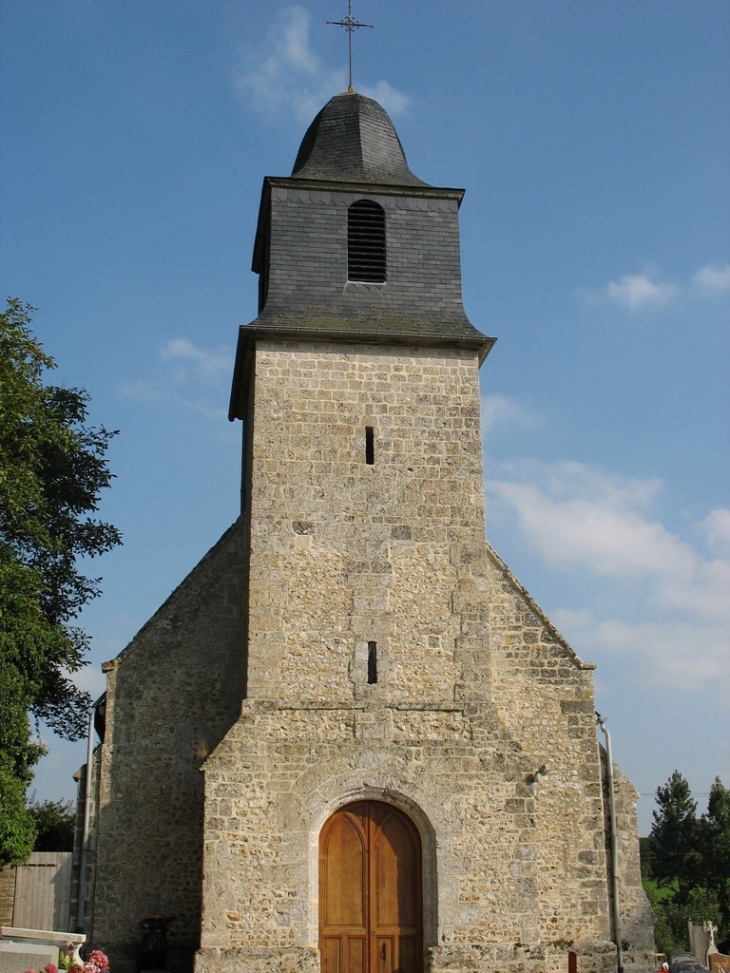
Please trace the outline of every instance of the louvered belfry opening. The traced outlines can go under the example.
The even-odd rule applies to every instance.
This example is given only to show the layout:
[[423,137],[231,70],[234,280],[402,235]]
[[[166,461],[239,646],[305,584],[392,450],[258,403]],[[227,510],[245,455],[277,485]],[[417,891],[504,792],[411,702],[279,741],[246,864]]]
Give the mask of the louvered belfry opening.
[[386,257],[385,212],[379,204],[371,200],[359,200],[351,205],[348,210],[348,280],[383,284],[386,280]]

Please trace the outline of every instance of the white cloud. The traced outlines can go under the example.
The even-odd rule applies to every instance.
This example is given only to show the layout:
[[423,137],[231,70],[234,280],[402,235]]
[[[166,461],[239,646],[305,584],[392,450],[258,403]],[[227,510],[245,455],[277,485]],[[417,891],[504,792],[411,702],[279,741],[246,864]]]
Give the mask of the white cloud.
[[660,481],[632,479],[571,462],[550,465],[531,461],[508,466],[506,478],[489,481],[485,487],[492,515],[514,521],[525,543],[548,568],[574,575],[581,588],[581,598],[593,599],[593,606],[579,610],[567,606],[552,612],[555,622],[586,656],[602,651],[628,651],[652,683],[698,686],[730,678],[730,649],[728,637],[730,617],[730,510],[715,510],[696,526],[697,544],[679,537],[652,515],[652,505],[662,489]]
[[[291,5],[279,13],[263,44],[254,51],[250,50],[245,53],[234,80],[236,88],[252,107],[265,114],[274,115],[281,111],[293,111],[298,120],[308,123],[331,97],[347,88],[347,74],[344,66],[340,69],[327,69],[312,47],[309,35],[311,16],[303,6]],[[407,109],[410,99],[384,80],[371,87],[356,86],[359,91],[376,99],[393,115],[401,114]]]
[[645,272],[638,274],[627,274],[614,281],[609,281],[604,287],[599,289],[584,287],[578,289],[576,293],[588,304],[597,305],[614,304],[621,308],[634,312],[657,309],[667,305],[679,296],[681,290],[674,284],[660,282],[654,279],[651,272]]
[[710,295],[730,292],[730,265],[720,266],[713,264],[708,264],[696,272],[691,279],[694,286],[700,293]]
[[106,677],[99,667],[93,665],[89,665],[84,667],[72,674],[68,674],[76,686],[80,689],[87,692],[95,701],[106,690]]
[[711,512],[698,526],[710,549],[730,558],[730,510],[721,508]]
[[202,397],[196,398],[189,395],[184,395],[161,387],[153,381],[140,380],[135,382],[121,382],[121,393],[131,400],[164,403],[189,412],[193,412],[207,419],[218,422],[227,414],[223,402],[217,402],[208,397]]
[[121,382],[121,390],[126,397],[137,401],[164,402],[201,415],[208,419],[219,420],[225,412],[224,402],[231,376],[232,350],[226,347],[214,349],[200,348],[187,338],[182,337],[169,340],[158,349],[158,365],[152,378]]
[[580,464],[567,462],[550,466],[538,463],[524,465],[520,474],[528,480],[490,481],[487,492],[509,506],[516,512],[522,531],[532,542],[545,562],[551,566],[572,569],[588,569],[601,575],[624,576],[662,569],[674,552],[675,539],[659,524],[645,520],[639,510],[658,487],[656,481],[631,481],[603,475]]
[[178,373],[183,381],[193,378],[205,384],[216,385],[230,376],[232,357],[230,348],[222,347],[215,349],[198,348],[188,338],[182,337],[167,341],[160,349],[160,358],[166,362],[176,362],[184,369]]
[[344,87],[344,71],[325,73],[321,61],[311,49],[309,37],[310,14],[303,7],[291,6],[280,12],[262,47],[246,55],[235,79],[236,87],[255,109],[268,114],[291,108],[300,120],[310,120],[327,98]]
[[633,311],[646,308],[661,307],[673,300],[679,293],[679,289],[674,285],[655,281],[646,273],[635,275],[624,275],[617,281],[610,281],[606,288],[606,292],[610,300]]
[[383,106],[388,113],[393,116],[403,115],[407,110],[410,105],[411,100],[409,96],[404,93],[397,90],[391,84],[385,80],[380,80],[373,86],[362,86],[357,89],[363,94],[373,99]]
[[528,411],[514,398],[498,394],[483,395],[481,401],[482,423],[482,431],[484,435],[500,427],[515,427],[523,429],[535,428],[544,425],[544,420]]
[[611,280],[601,289],[581,287],[576,293],[590,304],[614,304],[632,312],[656,310],[672,304],[682,297],[694,295],[705,298],[730,292],[730,265],[707,264],[692,275],[688,284],[678,284],[674,282],[661,280],[659,270],[651,264],[640,273],[623,275],[617,280]]
[[589,657],[602,654],[621,655],[626,661],[633,660],[637,663],[646,681],[667,688],[682,687],[689,691],[702,689],[712,682],[727,684],[728,662],[728,650],[724,629],[718,626],[706,625],[700,621],[678,623],[674,620],[655,620],[637,623],[615,618],[602,619],[590,612],[576,612],[558,609],[553,616],[556,625],[576,645],[580,645],[582,654]]

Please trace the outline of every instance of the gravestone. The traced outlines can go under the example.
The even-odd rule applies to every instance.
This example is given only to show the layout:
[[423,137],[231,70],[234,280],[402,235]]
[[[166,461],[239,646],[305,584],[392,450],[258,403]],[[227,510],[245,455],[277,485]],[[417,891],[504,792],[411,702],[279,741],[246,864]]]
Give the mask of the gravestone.
[[58,947],[53,945],[46,945],[38,943],[22,943],[8,939],[1,939],[0,944],[0,973],[23,973],[29,969],[43,970],[46,965],[50,963],[57,965],[58,959]]
[[730,955],[727,955],[717,952],[710,954],[708,958],[711,973],[730,973]]
[[24,973],[29,970],[42,970],[49,963],[57,967],[61,948],[73,956],[75,965],[80,967],[84,964],[78,951],[87,938],[84,934],[5,926],[0,928],[0,973]]

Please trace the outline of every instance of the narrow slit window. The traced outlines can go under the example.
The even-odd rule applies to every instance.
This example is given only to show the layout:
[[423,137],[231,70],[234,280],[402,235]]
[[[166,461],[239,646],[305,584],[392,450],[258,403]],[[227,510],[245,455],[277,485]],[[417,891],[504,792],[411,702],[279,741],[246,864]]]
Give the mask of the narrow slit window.
[[386,250],[385,211],[379,204],[371,200],[359,200],[351,205],[348,210],[348,280],[358,282],[384,283],[386,279]]
[[367,680],[368,684],[374,684],[378,682],[377,673],[377,643],[374,641],[368,641],[368,663]]
[[369,426],[365,428],[365,460],[367,465],[374,465],[374,428]]

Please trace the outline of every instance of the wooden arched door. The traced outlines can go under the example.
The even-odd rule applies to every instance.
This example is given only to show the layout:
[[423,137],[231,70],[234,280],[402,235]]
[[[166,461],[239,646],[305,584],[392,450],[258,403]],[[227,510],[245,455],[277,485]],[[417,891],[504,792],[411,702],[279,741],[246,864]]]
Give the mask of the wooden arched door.
[[422,973],[423,914],[422,903],[422,862],[420,837],[412,821],[394,806],[376,801],[360,801],[341,808],[325,823],[320,836],[320,945],[323,973]]

